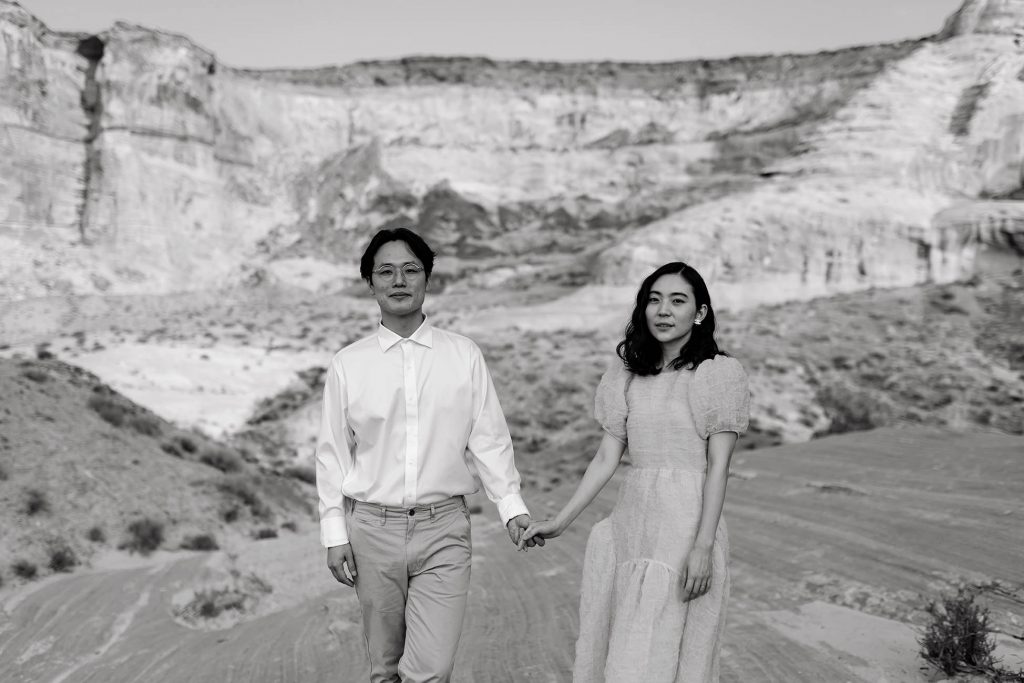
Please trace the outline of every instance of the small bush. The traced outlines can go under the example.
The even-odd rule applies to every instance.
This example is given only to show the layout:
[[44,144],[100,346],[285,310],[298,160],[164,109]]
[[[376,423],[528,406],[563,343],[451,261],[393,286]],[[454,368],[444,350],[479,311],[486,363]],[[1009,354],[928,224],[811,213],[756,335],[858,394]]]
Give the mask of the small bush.
[[297,524],[293,521],[289,520],[282,523],[281,526],[282,528],[292,532],[297,532]]
[[235,453],[223,448],[213,448],[204,451],[199,458],[201,462],[217,469],[225,473],[238,472],[242,467],[242,463],[239,457]]
[[166,453],[174,457],[180,458],[184,457],[182,453],[179,449],[177,444],[172,441],[161,443],[161,450]]
[[268,518],[271,514],[271,509],[260,499],[258,494],[252,486],[246,481],[239,479],[229,479],[229,480],[217,483],[218,489],[228,495],[232,496],[240,501],[249,508],[250,512],[254,517],[261,518]]
[[72,568],[78,564],[78,560],[72,549],[62,546],[51,550],[49,566],[52,571],[57,572],[70,572]]
[[105,533],[101,527],[97,526],[93,526],[88,531],[86,535],[87,539],[92,542],[99,543],[105,542],[106,538]]
[[48,381],[50,377],[48,373],[42,370],[33,368],[23,371],[22,375],[31,381],[42,384]]
[[127,413],[127,409],[121,402],[104,395],[95,394],[88,399],[88,406],[98,414],[103,420],[116,427],[122,426],[126,419]]
[[180,547],[187,550],[204,551],[211,551],[218,550],[219,546],[214,537],[209,534],[200,534],[187,537],[183,540]]
[[31,516],[43,512],[49,511],[49,504],[44,494],[37,489],[32,488],[26,492],[26,500],[24,509],[25,513]]
[[18,560],[12,565],[12,569],[16,576],[28,580],[35,578],[37,574],[37,569],[36,565],[26,560]]
[[129,426],[137,432],[143,435],[153,437],[159,437],[162,433],[162,427],[157,419],[148,415],[138,415],[132,417],[129,421]]
[[160,547],[164,539],[163,524],[147,517],[133,522],[128,526],[129,539],[120,546],[120,548],[146,555]]
[[932,618],[919,642],[922,657],[940,669],[948,676],[963,672],[974,672],[991,670],[995,663],[992,656],[995,645],[987,609],[974,603],[974,594],[961,588],[957,595],[930,602],[926,610]]
[[5,467],[1,464],[0,465],[0,481],[5,481],[7,480],[9,476],[7,471]]
[[257,540],[262,540],[266,539],[277,538],[278,536],[276,529],[270,528],[261,528],[254,532],[253,538]]
[[193,454],[197,452],[198,448],[194,440],[187,436],[180,436],[176,438],[178,446],[186,453]]
[[55,355],[47,349],[48,344],[44,343],[45,344],[38,344],[35,349],[36,355],[37,360],[51,360],[55,358]]
[[312,467],[304,466],[289,466],[284,469],[283,472],[286,476],[302,481],[308,484],[315,485],[316,483],[316,476],[315,471]]
[[231,523],[235,522],[238,518],[240,514],[240,509],[236,506],[232,505],[224,509],[221,514],[222,519],[227,523]]

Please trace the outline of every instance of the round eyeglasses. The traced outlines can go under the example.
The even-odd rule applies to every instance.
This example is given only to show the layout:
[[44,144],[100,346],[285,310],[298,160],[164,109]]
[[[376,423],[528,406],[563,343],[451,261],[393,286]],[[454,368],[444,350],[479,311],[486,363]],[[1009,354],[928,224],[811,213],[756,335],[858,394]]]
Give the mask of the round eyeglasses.
[[424,267],[411,263],[407,263],[398,268],[391,265],[384,265],[371,271],[383,280],[389,282],[393,282],[400,270],[404,277],[409,280],[412,280],[424,273]]

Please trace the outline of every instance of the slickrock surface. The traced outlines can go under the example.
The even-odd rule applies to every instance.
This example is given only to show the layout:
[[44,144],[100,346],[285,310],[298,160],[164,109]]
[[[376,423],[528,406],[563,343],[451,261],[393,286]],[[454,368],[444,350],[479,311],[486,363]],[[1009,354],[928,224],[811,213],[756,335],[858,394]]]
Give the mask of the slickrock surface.
[[[1024,477],[1020,437],[964,436],[941,431],[877,431],[745,454],[737,461],[726,512],[731,534],[733,586],[723,660],[723,681],[926,681],[929,674],[917,657],[916,637],[926,599],[962,583],[989,587],[982,594],[997,626],[1017,636],[1024,611],[1024,512],[1018,488]],[[363,680],[367,673],[355,596],[328,577],[311,523],[297,535],[233,546],[231,557],[165,554],[144,565],[98,569],[51,581],[5,600],[0,627],[0,678],[8,681],[63,680],[120,682],[157,680],[190,682]],[[546,548],[516,554],[487,505],[474,519],[475,574],[455,680],[467,682],[570,681],[581,560],[589,526],[611,509],[617,479],[573,528]],[[232,589],[251,598],[244,607],[207,625],[182,619],[183,607],[196,590]],[[534,492],[528,497],[536,515],[561,503],[571,490],[568,485],[542,497]],[[1004,636],[999,648],[1007,664],[1024,663],[1024,645]]]

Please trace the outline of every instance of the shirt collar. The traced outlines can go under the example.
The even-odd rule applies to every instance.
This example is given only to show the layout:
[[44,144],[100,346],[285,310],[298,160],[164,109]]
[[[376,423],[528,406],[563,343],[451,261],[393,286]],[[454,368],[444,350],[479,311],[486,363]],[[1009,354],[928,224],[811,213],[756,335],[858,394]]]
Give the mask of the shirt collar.
[[[433,329],[426,316],[422,323],[408,339],[413,342],[417,343],[428,348],[432,348]],[[397,344],[401,342],[404,338],[380,323],[378,327],[377,335],[381,350],[385,352]]]

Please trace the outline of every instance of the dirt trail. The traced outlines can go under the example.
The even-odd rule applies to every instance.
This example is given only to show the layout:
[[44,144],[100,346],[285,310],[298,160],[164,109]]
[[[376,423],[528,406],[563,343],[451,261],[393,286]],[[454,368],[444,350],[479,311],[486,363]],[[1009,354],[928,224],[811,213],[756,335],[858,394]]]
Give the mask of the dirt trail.
[[[1008,623],[1009,615],[1023,616],[1024,508],[1018,489],[1024,478],[1024,439],[994,435],[968,436],[932,431],[883,430],[744,454],[737,458],[727,514],[733,549],[733,589],[723,661],[724,681],[925,681],[910,619],[920,615],[921,599],[961,579],[975,582],[1000,581],[1014,595],[988,596],[996,623]],[[355,596],[312,567],[323,561],[312,532],[259,543],[259,555],[241,556],[253,571],[294,566],[294,573],[278,571],[270,611],[223,630],[194,630],[181,625],[172,615],[173,596],[194,585],[217,555],[167,555],[144,566],[86,571],[40,583],[28,591],[9,593],[0,616],[0,680],[102,682],[363,681],[367,673]],[[471,598],[455,680],[463,683],[493,681],[570,681],[580,567],[588,529],[614,504],[614,484],[571,530],[542,550],[516,554],[489,512],[474,517],[475,560]],[[569,494],[563,486],[548,500],[532,501],[538,517]],[[1024,654],[1009,642],[1003,652],[1009,665]]]

